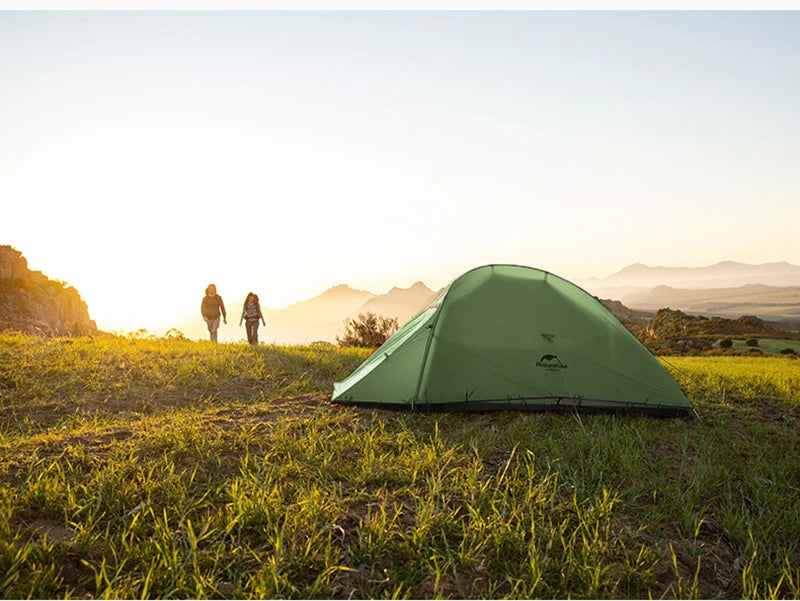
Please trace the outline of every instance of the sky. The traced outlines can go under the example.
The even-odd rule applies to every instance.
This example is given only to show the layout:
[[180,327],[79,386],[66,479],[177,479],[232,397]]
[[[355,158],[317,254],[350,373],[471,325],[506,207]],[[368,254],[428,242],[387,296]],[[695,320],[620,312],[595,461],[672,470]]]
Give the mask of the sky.
[[702,266],[725,260],[800,263],[800,12],[704,11],[672,12],[558,11],[153,11],[1,11],[0,16],[0,242],[21,250],[32,268],[77,287],[102,330],[165,330],[197,313],[206,284],[213,282],[228,303],[255,290],[265,308],[278,309],[342,283],[377,293],[422,281],[435,290],[476,265],[505,262],[534,266],[571,279],[608,275],[630,264]]

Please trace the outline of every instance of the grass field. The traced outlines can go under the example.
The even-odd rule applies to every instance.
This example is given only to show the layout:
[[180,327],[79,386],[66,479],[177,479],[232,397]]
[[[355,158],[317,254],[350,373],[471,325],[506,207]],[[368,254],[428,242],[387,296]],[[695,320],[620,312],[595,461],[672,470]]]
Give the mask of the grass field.
[[736,350],[745,352],[753,348],[757,348],[766,354],[780,355],[783,349],[789,348],[793,349],[796,353],[800,353],[800,341],[793,340],[761,338],[757,347],[751,347],[746,344],[746,339],[733,339],[733,344],[732,348]]
[[342,378],[368,355],[360,349],[218,345],[205,342],[105,338],[43,339],[0,333],[0,596],[7,598],[232,598],[236,597],[355,598],[567,598],[798,598],[800,583],[800,361],[783,358],[717,357],[668,358],[668,365],[704,420],[597,414],[511,413],[415,414],[330,406],[331,382]]

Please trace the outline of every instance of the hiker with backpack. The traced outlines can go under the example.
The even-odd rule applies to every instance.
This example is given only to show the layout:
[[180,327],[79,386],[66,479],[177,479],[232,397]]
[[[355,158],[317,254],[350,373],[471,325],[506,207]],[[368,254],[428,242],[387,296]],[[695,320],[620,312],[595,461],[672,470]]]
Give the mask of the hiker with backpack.
[[217,333],[221,313],[224,324],[227,324],[225,307],[222,298],[218,295],[214,284],[209,284],[205,291],[205,295],[201,304],[201,313],[207,324],[211,341],[217,343]]
[[247,296],[243,307],[239,325],[241,326],[244,319],[246,322],[246,330],[248,342],[253,345],[258,345],[258,334],[259,320],[266,326],[261,310],[258,296],[251,291]]

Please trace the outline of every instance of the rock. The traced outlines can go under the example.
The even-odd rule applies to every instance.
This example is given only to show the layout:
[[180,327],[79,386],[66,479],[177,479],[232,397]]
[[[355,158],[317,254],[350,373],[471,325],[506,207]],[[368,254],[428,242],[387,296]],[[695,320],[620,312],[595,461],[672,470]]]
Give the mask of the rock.
[[0,280],[8,280],[12,279],[23,278],[28,271],[27,261],[20,252],[8,245],[0,245]]
[[94,334],[98,332],[95,322],[90,318],[87,305],[81,298],[77,290],[60,281],[50,279],[39,271],[29,271],[26,260],[18,250],[3,244],[0,248],[0,330],[7,329],[44,335],[81,335]]

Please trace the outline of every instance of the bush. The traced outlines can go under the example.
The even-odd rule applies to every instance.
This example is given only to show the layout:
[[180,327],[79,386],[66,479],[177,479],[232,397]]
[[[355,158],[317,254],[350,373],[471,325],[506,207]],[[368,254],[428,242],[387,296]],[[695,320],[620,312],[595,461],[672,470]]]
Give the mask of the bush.
[[725,338],[719,341],[719,346],[722,348],[731,348],[733,344],[733,340],[729,338]]
[[746,340],[745,344],[748,346],[755,347],[759,346],[759,344],[758,339],[752,338]]
[[87,324],[76,320],[66,321],[63,327],[63,332],[69,336],[89,336],[97,333],[92,324]]
[[796,354],[796,351],[792,348],[788,348],[788,347],[781,350],[780,351],[781,354],[786,355],[792,354]]
[[359,314],[357,319],[350,318],[345,320],[345,331],[342,337],[336,336],[337,345],[344,347],[349,346],[376,348],[382,345],[399,327],[398,318],[388,318],[368,312],[364,314]]

